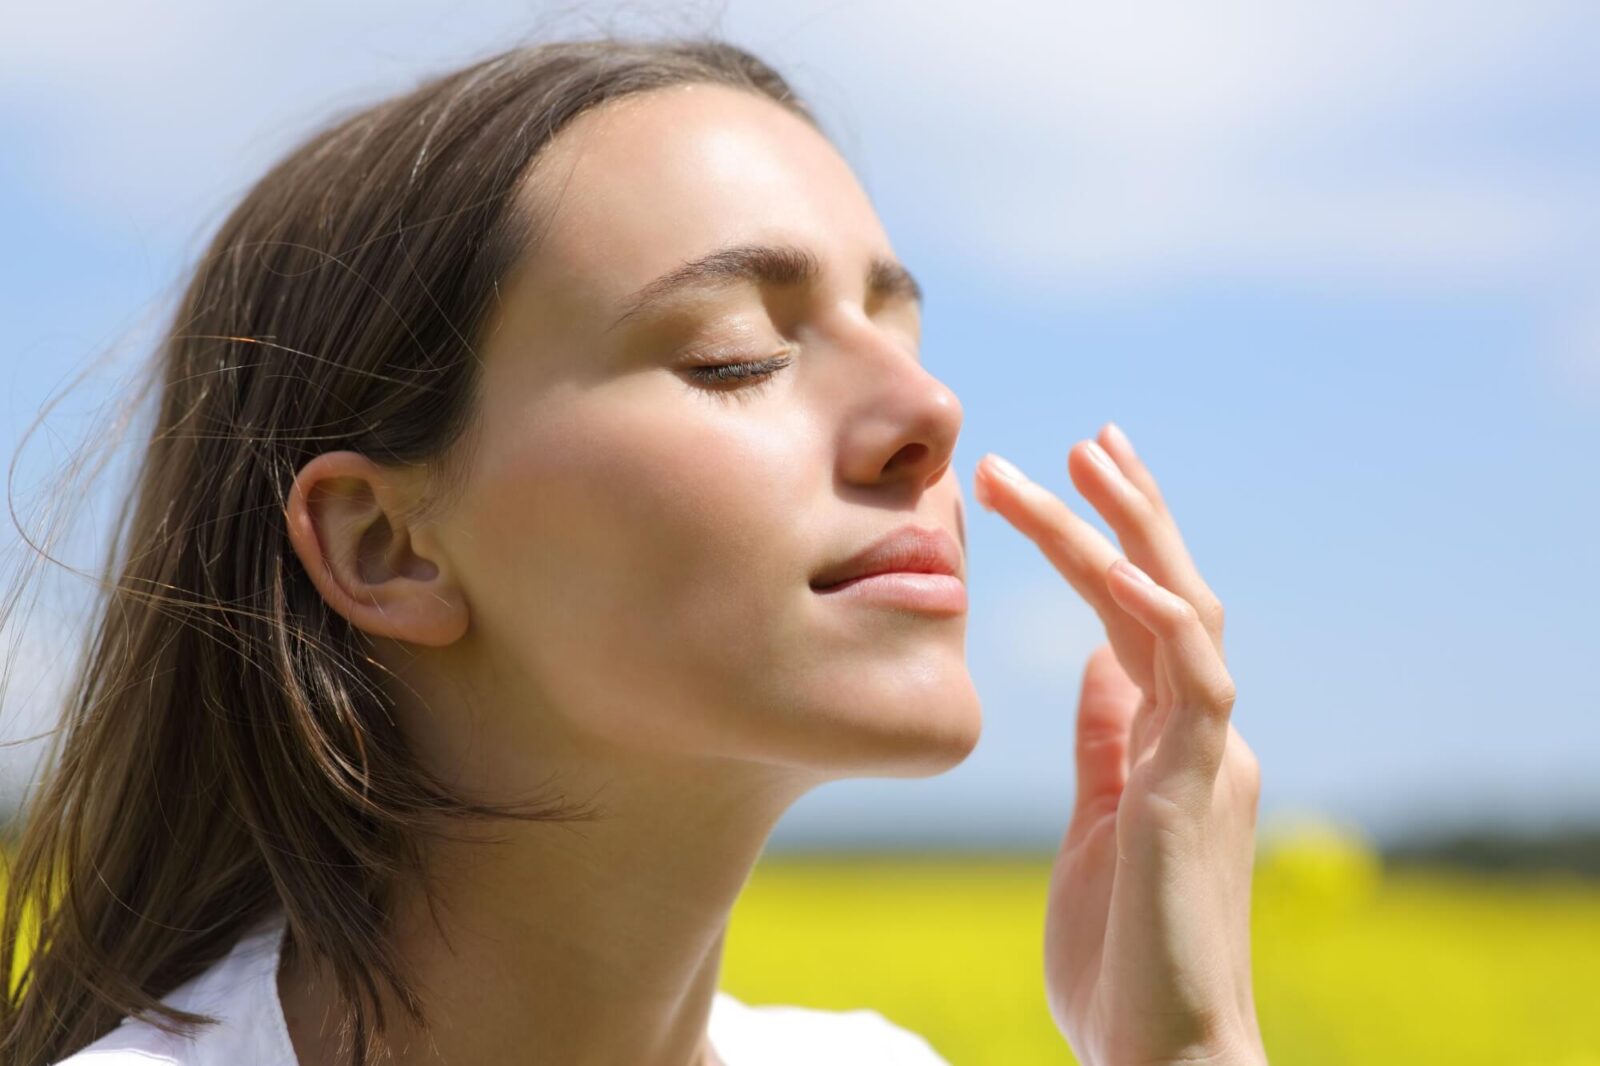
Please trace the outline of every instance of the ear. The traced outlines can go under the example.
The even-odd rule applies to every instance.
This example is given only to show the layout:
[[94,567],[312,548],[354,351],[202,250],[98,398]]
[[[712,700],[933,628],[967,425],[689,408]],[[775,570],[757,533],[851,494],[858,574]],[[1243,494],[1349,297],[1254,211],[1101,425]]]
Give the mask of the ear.
[[307,573],[329,606],[366,633],[415,644],[445,647],[465,634],[469,615],[465,599],[447,560],[432,541],[406,525],[405,513],[421,481],[411,471],[381,466],[354,450],[320,454],[302,467],[292,485],[284,511],[289,538]]

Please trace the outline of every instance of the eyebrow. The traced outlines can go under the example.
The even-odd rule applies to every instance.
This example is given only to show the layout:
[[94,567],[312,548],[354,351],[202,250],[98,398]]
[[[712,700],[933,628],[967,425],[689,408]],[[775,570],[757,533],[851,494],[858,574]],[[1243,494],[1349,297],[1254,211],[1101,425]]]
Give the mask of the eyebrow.
[[[622,312],[609,329],[686,289],[716,287],[742,282],[788,285],[814,282],[822,273],[819,258],[808,249],[792,245],[742,244],[716,250],[687,262],[646,284],[625,300]],[[895,259],[875,254],[869,264],[867,283],[869,295],[877,297],[905,297],[923,305],[923,290],[909,270]]]

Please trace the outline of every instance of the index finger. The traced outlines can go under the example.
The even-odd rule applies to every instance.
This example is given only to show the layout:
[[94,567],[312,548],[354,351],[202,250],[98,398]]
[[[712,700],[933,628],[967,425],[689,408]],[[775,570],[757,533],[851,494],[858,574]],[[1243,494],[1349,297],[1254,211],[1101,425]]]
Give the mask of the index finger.
[[1142,630],[1113,599],[1105,587],[1104,574],[1121,552],[1104,536],[1051,491],[1034,482],[1001,456],[990,453],[980,461],[974,490],[980,504],[999,513],[1037,545],[1051,563],[1092,607],[1106,624],[1136,632]]

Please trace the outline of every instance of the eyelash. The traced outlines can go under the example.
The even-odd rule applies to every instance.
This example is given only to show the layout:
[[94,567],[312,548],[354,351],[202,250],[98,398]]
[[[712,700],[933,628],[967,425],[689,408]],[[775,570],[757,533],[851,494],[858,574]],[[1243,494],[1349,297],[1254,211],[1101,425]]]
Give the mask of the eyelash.
[[[792,356],[783,355],[765,360],[695,366],[687,368],[687,372],[698,381],[709,384],[732,382],[750,382],[758,385],[792,363]],[[727,388],[716,391],[732,391]]]

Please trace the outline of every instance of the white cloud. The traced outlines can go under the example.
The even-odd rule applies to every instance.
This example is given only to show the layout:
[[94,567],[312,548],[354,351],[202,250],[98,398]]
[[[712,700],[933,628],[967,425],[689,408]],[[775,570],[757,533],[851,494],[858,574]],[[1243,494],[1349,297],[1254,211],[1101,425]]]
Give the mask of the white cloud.
[[790,72],[858,156],[870,188],[889,188],[905,222],[942,235],[952,251],[1041,285],[1136,285],[1223,272],[1328,283],[1457,290],[1578,254],[1571,235],[1600,225],[1590,172],[1517,172],[1515,157],[1468,164],[1412,135],[1494,104],[1552,92],[1542,63],[1600,29],[1593,8],[1571,3],[1347,3],[1099,4],[1004,0],[983,7],[914,1],[851,5],[699,4],[539,5],[502,0],[447,6],[415,0],[383,5],[328,5],[299,0],[255,8],[173,0],[160,7],[79,1],[36,5],[12,16],[0,52],[2,106],[49,123],[31,160],[35,179],[67,200],[149,227],[201,228],[292,142],[337,108],[357,104],[540,30],[576,32],[605,25],[721,29]]
[[1404,5],[1279,3],[1082,5],[1031,3],[986,5],[992,17],[965,21],[916,16],[905,4],[864,6],[843,33],[809,45],[808,62],[838,77],[847,70],[869,179],[914,202],[907,224],[946,233],[953,250],[1042,285],[1120,286],[1223,273],[1374,287],[1453,290],[1504,281],[1535,264],[1580,254],[1572,234],[1600,223],[1590,168],[1567,174],[1530,169],[1510,149],[1477,137],[1472,148],[1491,155],[1464,162],[1448,136],[1420,137],[1506,102],[1550,93],[1542,65],[1563,42],[1600,30],[1594,15],[1574,5],[1465,5],[1430,1]]

